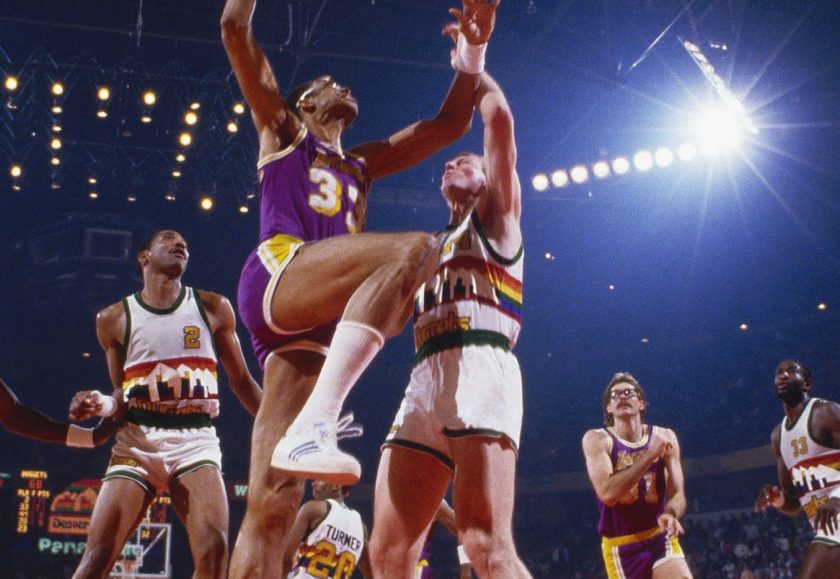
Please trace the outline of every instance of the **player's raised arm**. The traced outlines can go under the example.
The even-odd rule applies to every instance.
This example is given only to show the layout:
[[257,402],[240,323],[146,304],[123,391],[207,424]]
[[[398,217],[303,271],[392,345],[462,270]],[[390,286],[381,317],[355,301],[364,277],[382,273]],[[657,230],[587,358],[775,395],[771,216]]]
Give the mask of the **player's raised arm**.
[[[516,169],[517,152],[514,134],[514,120],[508,101],[495,80],[486,71],[482,76],[476,98],[476,105],[484,125],[484,153],[488,190],[479,203],[478,211],[482,218],[490,214],[500,215],[503,225],[506,220],[511,220],[510,226],[518,224],[521,212],[521,189],[520,182]],[[519,231],[519,227],[507,227],[512,231]]]
[[353,153],[364,158],[371,181],[400,171],[415,165],[454,141],[467,132],[470,126],[475,96],[480,74],[483,70],[484,50],[495,24],[495,12],[499,0],[489,3],[484,0],[464,0],[463,11],[449,10],[457,20],[457,24],[448,25],[443,32],[456,38],[457,47],[452,61],[457,73],[440,109],[434,118],[413,123],[384,140],[367,143],[352,149]]
[[227,0],[221,20],[222,40],[234,73],[244,96],[250,108],[260,141],[261,150],[271,135],[264,134],[268,131],[279,138],[280,142],[273,147],[278,149],[291,143],[301,128],[301,123],[281,95],[277,82],[268,59],[253,37],[252,20],[256,0]]

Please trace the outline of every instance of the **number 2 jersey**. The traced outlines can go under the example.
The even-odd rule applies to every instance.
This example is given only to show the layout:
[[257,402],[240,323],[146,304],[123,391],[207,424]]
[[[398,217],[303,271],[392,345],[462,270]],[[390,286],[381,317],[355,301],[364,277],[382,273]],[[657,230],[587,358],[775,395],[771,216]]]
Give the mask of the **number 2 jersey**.
[[218,415],[219,409],[217,370],[217,357],[211,328],[198,292],[190,287],[182,286],[179,296],[169,308],[161,309],[145,304],[139,292],[123,299],[126,316],[126,329],[123,392],[129,407],[128,420],[139,424],[164,427],[185,427],[181,422],[196,422],[193,426],[208,426],[210,419]]
[[326,499],[328,511],[322,521],[306,536],[298,549],[297,560],[288,576],[292,578],[318,578],[347,579],[351,577],[364,548],[364,529],[361,516],[357,511],[333,499]]
[[[603,537],[615,537],[635,534],[657,527],[657,519],[663,513],[667,500],[665,466],[663,459],[659,458],[651,464],[645,475],[613,506],[609,506],[596,497],[600,513],[599,532]],[[617,436],[611,426],[601,430],[609,436],[609,455],[615,473],[631,466],[639,455],[648,449],[652,432],[657,427],[644,424],[643,429],[643,437],[637,442],[629,442]]]
[[[802,508],[813,527],[818,507],[829,498],[830,493],[840,485],[840,449],[832,448],[821,445],[812,438],[810,426],[811,417],[815,405],[828,402],[818,398],[811,398],[798,418],[791,426],[786,416],[780,425],[780,453],[794,485]],[[836,544],[840,544],[840,529],[831,536],[813,529],[816,533],[815,540]]]

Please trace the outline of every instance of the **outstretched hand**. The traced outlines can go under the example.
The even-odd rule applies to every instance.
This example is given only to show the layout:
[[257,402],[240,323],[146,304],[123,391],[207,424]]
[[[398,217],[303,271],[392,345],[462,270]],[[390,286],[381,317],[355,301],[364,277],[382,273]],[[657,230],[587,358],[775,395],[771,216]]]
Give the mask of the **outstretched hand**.
[[456,22],[451,22],[444,27],[442,34],[448,35],[455,41],[460,32],[469,44],[477,45],[486,43],[490,37],[495,25],[495,12],[500,0],[463,0],[463,11],[453,8],[449,10],[450,14],[456,18]]
[[657,523],[661,531],[663,531],[667,537],[674,537],[682,535],[685,533],[684,529],[679,520],[672,514],[667,511],[658,517]]

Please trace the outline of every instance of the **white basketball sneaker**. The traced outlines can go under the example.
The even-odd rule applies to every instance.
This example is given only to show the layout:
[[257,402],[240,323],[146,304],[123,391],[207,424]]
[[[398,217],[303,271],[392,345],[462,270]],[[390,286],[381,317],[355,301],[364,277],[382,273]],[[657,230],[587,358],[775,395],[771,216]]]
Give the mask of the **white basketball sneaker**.
[[338,439],[360,436],[363,431],[360,425],[352,424],[353,415],[349,414],[342,418],[334,426],[324,422],[316,422],[307,430],[286,434],[278,443],[274,450],[270,465],[300,478],[323,480],[331,484],[351,485],[359,481],[361,473],[361,465],[353,456],[338,449],[337,444]]

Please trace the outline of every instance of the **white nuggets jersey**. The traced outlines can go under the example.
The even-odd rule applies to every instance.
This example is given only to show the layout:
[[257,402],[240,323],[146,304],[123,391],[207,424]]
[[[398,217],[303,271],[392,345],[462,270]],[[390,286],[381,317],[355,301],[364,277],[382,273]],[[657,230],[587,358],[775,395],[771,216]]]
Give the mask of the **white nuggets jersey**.
[[414,336],[418,362],[429,355],[449,348],[472,344],[491,345],[512,350],[517,340],[521,325],[522,287],[524,255],[523,247],[510,259],[501,256],[491,247],[482,230],[477,214],[473,212],[459,224],[449,227],[437,235],[441,248],[438,268],[434,276],[420,287],[415,294],[414,321]]
[[298,558],[289,576],[295,578],[316,578],[347,579],[351,577],[364,548],[364,530],[361,516],[358,512],[339,502],[332,499],[327,499],[328,509],[326,516],[304,540],[298,550]]
[[[840,483],[840,449],[829,448],[819,444],[811,438],[809,426],[814,405],[825,402],[818,398],[812,398],[808,402],[798,420],[790,427],[786,416],[782,421],[780,429],[780,453],[793,481],[802,507],[813,527],[818,507],[827,500],[829,495]],[[840,532],[828,536],[814,528],[816,534],[815,539],[833,543],[840,543]]]
[[174,304],[166,309],[155,308],[143,302],[139,292],[123,299],[126,315],[126,330],[123,392],[130,408],[153,413],[178,414],[203,413],[215,418],[219,411],[217,372],[217,357],[211,328],[197,291],[184,285]]

